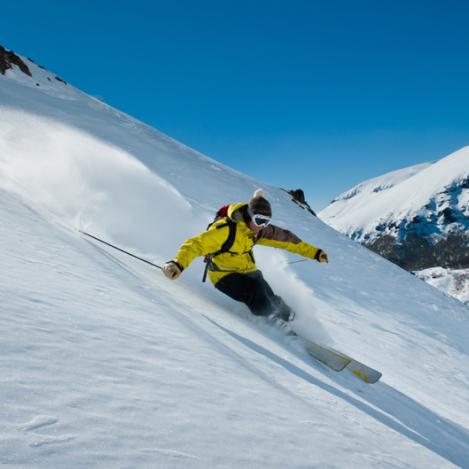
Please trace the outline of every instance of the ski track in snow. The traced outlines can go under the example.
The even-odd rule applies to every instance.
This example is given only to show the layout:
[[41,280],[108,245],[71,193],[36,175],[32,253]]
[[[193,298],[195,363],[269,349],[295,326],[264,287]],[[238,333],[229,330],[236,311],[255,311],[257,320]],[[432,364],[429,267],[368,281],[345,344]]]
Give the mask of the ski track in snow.
[[17,429],[24,431],[29,431],[36,430],[43,427],[53,425],[58,422],[58,418],[40,415],[35,417],[30,421],[26,423],[19,425]]

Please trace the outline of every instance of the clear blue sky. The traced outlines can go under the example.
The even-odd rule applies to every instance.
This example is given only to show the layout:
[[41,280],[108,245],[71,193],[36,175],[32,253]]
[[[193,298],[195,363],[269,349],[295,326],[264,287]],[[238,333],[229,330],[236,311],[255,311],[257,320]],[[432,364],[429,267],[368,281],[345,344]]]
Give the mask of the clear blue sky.
[[1,2],[2,18],[0,44],[36,60],[79,88],[140,119],[217,160],[271,184],[287,188],[303,188],[313,208],[320,209],[335,196],[360,181],[394,169],[437,159],[469,143],[469,1],[310,0],[163,1],[121,0],[30,1],[6,0]]

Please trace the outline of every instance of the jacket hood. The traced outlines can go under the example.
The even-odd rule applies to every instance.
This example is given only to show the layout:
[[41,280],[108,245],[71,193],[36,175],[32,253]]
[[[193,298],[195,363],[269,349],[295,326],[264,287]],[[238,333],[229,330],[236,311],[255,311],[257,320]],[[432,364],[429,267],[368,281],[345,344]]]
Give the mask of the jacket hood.
[[236,222],[243,221],[245,220],[244,213],[244,212],[248,205],[246,202],[238,202],[230,205],[227,212],[228,216],[232,221]]

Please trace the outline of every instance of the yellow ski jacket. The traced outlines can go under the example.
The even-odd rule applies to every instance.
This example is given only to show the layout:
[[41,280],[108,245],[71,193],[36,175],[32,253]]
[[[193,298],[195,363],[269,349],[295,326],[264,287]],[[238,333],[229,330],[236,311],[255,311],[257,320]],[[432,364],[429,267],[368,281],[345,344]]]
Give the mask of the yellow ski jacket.
[[[231,273],[249,273],[257,270],[252,249],[257,244],[279,248],[301,255],[307,258],[314,259],[319,250],[314,246],[303,241],[291,232],[271,224],[256,233],[251,230],[247,224],[244,213],[247,207],[247,203],[236,203],[230,205],[228,209],[228,217],[231,221],[236,223],[236,229],[234,241],[228,252],[222,253],[213,257],[209,265],[209,277],[214,285],[225,276]],[[185,241],[181,246],[173,261],[177,262],[185,270],[195,258],[215,253],[221,249],[222,245],[226,242],[229,235],[229,228],[226,217],[213,223],[206,231]]]

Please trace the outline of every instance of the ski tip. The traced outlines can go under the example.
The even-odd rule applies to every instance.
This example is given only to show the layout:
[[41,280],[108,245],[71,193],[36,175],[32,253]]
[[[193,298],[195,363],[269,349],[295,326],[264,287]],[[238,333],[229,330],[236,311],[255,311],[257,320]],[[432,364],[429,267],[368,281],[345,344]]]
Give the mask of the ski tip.
[[373,384],[377,382],[381,378],[382,374],[383,373],[377,372],[371,373],[367,373],[362,370],[358,369],[355,369],[351,371],[355,376],[368,384]]

